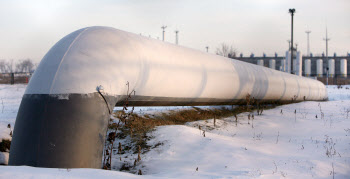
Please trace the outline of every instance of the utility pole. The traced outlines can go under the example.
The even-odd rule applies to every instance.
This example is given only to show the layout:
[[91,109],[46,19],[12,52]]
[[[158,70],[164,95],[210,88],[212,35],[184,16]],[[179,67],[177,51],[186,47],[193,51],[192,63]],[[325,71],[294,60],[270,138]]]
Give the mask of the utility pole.
[[165,36],[164,38],[165,34],[165,28],[166,28],[168,27],[163,25],[161,28],[163,29],[163,39],[162,39],[164,42]]
[[177,30],[175,31],[176,35],[176,45],[178,45],[178,35],[179,31]]
[[328,42],[330,39],[329,37],[328,39],[327,25],[326,27],[326,38],[322,39],[326,41],[326,60],[327,64],[326,62],[327,66],[327,69],[326,67],[327,71],[327,82],[326,82],[328,86],[328,72],[329,68],[328,64],[329,66],[328,61]]
[[329,42],[330,38],[328,38],[327,26],[326,28],[326,38],[322,39],[325,41],[326,41],[326,60],[328,60],[328,40]]
[[291,65],[290,63],[291,70],[291,74],[294,74],[293,63],[293,49],[294,51],[293,46],[293,19],[295,11],[294,7],[293,9],[289,9],[289,13],[291,14]]
[[206,50],[208,53],[209,46],[206,46]]
[[312,31],[308,30],[304,32],[307,34],[307,56],[310,56],[310,47],[309,40],[309,36],[311,32]]
[[288,49],[289,51],[291,48],[291,41],[289,40],[287,40],[289,46]]

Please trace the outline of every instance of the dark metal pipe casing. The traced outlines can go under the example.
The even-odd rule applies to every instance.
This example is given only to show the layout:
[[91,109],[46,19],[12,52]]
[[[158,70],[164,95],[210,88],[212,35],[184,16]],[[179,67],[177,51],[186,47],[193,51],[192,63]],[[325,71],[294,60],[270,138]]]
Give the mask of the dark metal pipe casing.
[[9,165],[26,165],[38,167],[71,168],[79,167],[84,168],[101,168],[101,159],[109,116],[108,110],[104,101],[98,93],[92,93],[90,94],[51,95],[43,94],[28,94],[24,95],[18,113],[11,147]]

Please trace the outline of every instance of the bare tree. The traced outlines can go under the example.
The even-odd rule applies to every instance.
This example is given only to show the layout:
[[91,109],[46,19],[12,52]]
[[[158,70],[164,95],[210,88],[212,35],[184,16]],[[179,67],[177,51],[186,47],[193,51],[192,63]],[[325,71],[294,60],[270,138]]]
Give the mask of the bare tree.
[[19,72],[32,72],[34,65],[31,59],[24,59],[26,60],[22,60],[17,64],[16,65],[16,71]]
[[13,71],[13,59],[10,60],[9,60],[5,63],[6,69],[6,71],[4,72],[8,73],[12,73]]
[[22,62],[17,63],[15,66],[16,66],[15,70],[16,68],[16,72],[23,72],[24,69],[23,68]]
[[216,54],[222,56],[230,58],[232,58],[236,57],[237,51],[235,48],[234,49],[232,45],[230,45],[230,46],[224,43],[222,43],[216,50]]
[[0,62],[0,72],[5,73],[6,71],[6,61],[3,59],[1,59]]

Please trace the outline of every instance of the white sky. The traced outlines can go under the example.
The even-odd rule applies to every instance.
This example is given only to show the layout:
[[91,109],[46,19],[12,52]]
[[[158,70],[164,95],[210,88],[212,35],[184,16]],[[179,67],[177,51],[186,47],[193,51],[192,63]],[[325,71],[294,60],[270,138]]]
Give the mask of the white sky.
[[296,9],[294,28],[294,38],[299,48],[306,54],[306,35],[305,30],[311,29],[310,39],[311,53],[320,54],[325,50],[325,42],[321,39],[325,38],[325,27],[328,26],[328,34],[331,39],[329,43],[329,52],[331,56],[335,51],[339,55],[344,55],[350,51],[350,0],[74,0],[0,0],[0,59],[17,59],[30,58],[38,62],[56,42],[66,35],[81,28],[89,26],[108,26],[138,34],[149,35],[155,38],[162,38],[162,31],[160,27],[164,24],[168,26],[166,30],[166,41],[174,43],[175,39],[175,30],[179,29],[179,45],[205,51],[205,46],[209,46],[209,51],[213,54],[220,43],[232,44],[237,50],[246,56],[253,52],[257,56],[261,56],[263,52],[271,56],[276,52],[282,56],[288,47],[287,41],[290,37],[290,15],[287,9],[292,8]]

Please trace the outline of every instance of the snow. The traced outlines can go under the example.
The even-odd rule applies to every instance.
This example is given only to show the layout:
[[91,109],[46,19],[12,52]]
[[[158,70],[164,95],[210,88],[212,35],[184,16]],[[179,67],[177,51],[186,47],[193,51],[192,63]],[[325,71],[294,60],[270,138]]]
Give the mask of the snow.
[[[228,161],[229,167],[235,170],[242,171],[248,170],[246,175],[270,178],[276,176],[282,177],[287,176],[293,178],[320,178],[329,177],[333,162],[338,177],[350,176],[350,162],[349,139],[350,131],[345,131],[350,129],[350,120],[344,120],[346,115],[341,107],[338,111],[338,102],[326,102],[327,104],[315,102],[305,102],[301,103],[282,106],[271,110],[264,111],[262,116],[255,115],[254,120],[250,120],[248,125],[248,113],[242,113],[239,117],[237,128],[233,118],[228,118],[221,120],[217,120],[216,128],[213,125],[213,120],[193,122],[188,125],[195,126],[201,125],[203,129],[210,132],[206,132],[206,135],[215,134],[219,135],[222,139],[229,140],[226,145],[232,151],[232,155],[226,157],[236,161],[231,163],[222,154],[231,152],[221,148],[216,150],[220,155],[212,158],[211,166],[216,161]],[[342,106],[347,106],[350,110],[350,101],[342,102]],[[215,146],[225,146],[225,142],[218,144]],[[327,149],[331,152],[328,156],[326,155]],[[321,117],[321,109],[325,117]],[[215,129],[210,130],[207,126]],[[219,139],[212,139],[213,142]],[[282,109],[283,114],[279,113]],[[224,157],[220,160],[220,156]],[[214,164],[214,166],[221,163]]]
[[0,104],[1,102],[0,109],[0,139],[10,139],[10,129],[8,128],[7,127],[9,123],[11,126],[11,130],[13,130],[13,128],[21,100],[27,85],[23,84],[9,85],[0,84]]
[[33,179],[31,178],[39,179],[43,179],[54,178],[59,179],[70,178],[75,179],[98,178],[108,179],[123,178],[128,178],[132,179],[137,178],[141,178],[145,179],[150,178],[156,178],[153,176],[140,176],[128,173],[115,171],[111,171],[98,169],[69,169],[47,168],[39,168],[24,166],[0,166],[0,178],[10,178]]
[[[350,90],[348,85],[339,89],[335,86],[327,86],[329,101],[321,102],[310,101],[279,106],[273,109],[263,111],[262,115],[258,115],[254,110],[254,119],[248,120],[248,113],[242,113],[238,115],[238,122],[232,117],[217,119],[214,127],[214,119],[191,122],[184,125],[161,126],[147,134],[150,138],[148,145],[153,146],[151,150],[141,155],[142,160],[138,166],[142,171],[144,175],[140,176],[124,172],[93,169],[53,169],[22,166],[0,166],[0,178],[112,178],[118,177],[125,178],[333,178],[333,168],[335,178],[350,178]],[[25,85],[0,85],[0,95],[6,105],[0,119],[0,123],[1,137],[7,137],[7,122],[13,127],[20,100],[24,91]],[[152,114],[172,110],[180,110],[184,107],[139,107],[134,110],[140,114]],[[120,163],[118,154],[114,157],[113,165],[117,166],[124,162],[132,161],[137,158],[137,154],[130,154],[127,159],[123,155]],[[205,129],[205,138],[202,134]]]
[[349,89],[350,91],[350,85],[342,86],[338,89],[338,87],[334,85],[329,85],[331,86],[327,86],[328,93],[329,97],[328,95],[330,101],[349,100],[350,98],[350,94]]
[[[0,84],[0,100],[1,104],[0,109],[0,142],[4,139],[9,139],[10,141],[11,137],[10,134],[13,129],[15,122],[16,117],[22,97],[24,93],[25,89],[27,85],[23,84],[11,85]],[[9,153],[7,152],[0,152],[0,164],[6,164],[8,163]],[[10,124],[11,128],[8,128],[8,124]]]

